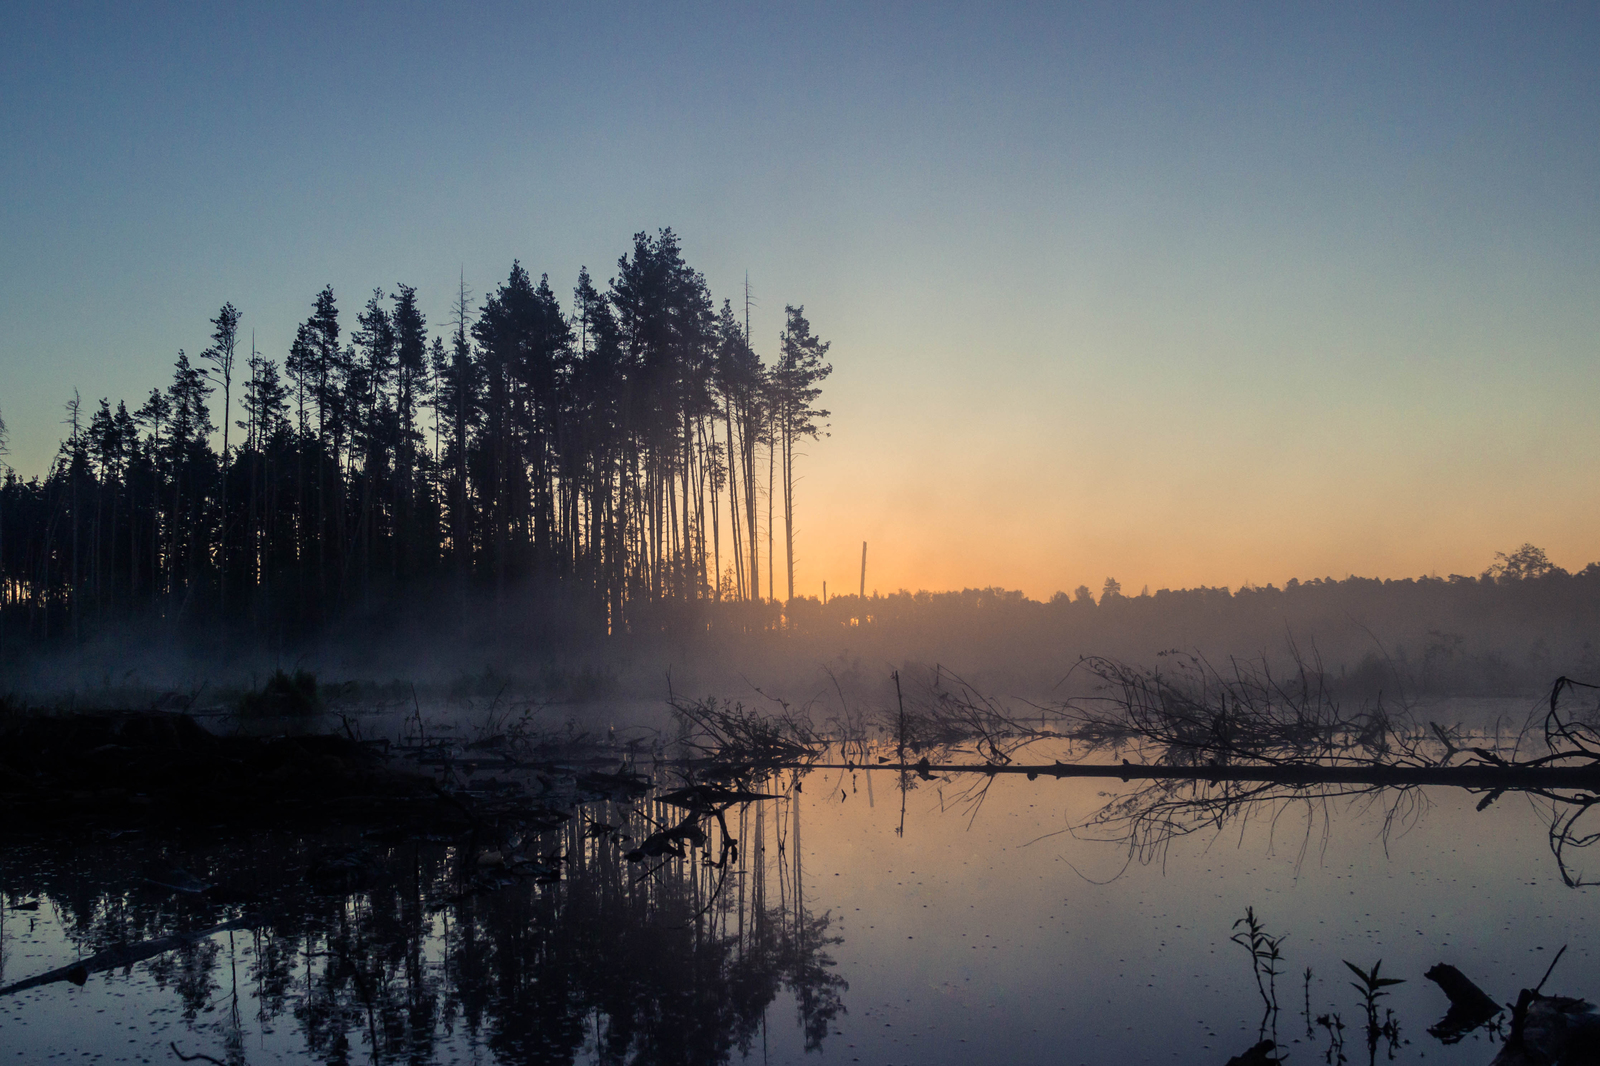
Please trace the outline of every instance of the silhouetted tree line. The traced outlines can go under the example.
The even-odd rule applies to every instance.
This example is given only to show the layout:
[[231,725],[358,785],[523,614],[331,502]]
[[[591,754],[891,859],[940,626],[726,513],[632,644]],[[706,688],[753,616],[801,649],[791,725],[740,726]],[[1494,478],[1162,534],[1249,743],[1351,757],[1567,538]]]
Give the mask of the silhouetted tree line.
[[1279,669],[1296,670],[1298,659],[1346,695],[1530,695],[1546,690],[1558,674],[1600,682],[1600,562],[1571,573],[1553,565],[1538,547],[1528,545],[1502,554],[1481,574],[1409,578],[1329,577],[1271,585],[1148,590],[1129,596],[1113,578],[1097,594],[1085,586],[1041,600],[999,587],[830,597],[827,603],[801,597],[783,606],[783,627],[789,643],[804,642],[838,671],[857,663],[940,663],[987,691],[1053,692],[1081,655],[1106,655],[1155,666],[1164,651],[1200,652],[1223,664],[1229,656],[1268,657]]
[[[821,433],[820,384],[832,369],[800,306],[788,306],[776,360],[767,365],[752,347],[748,324],[726,299],[716,309],[704,278],[685,263],[674,233],[638,234],[604,292],[583,269],[566,309],[544,276],[535,281],[519,263],[474,314],[463,283],[445,334],[432,333],[410,285],[373,293],[350,320],[328,287],[319,292],[282,363],[257,349],[231,302],[211,322],[210,345],[194,360],[180,350],[171,383],[137,403],[68,404],[68,435],[47,475],[26,480],[9,471],[0,492],[0,632],[47,640],[129,616],[237,626],[275,634],[304,631],[353,612],[386,610],[412,593],[533,588],[583,614],[582,625],[602,634],[635,626],[657,606],[720,600],[762,601],[774,596],[777,552],[791,599],[796,446]],[[782,544],[774,545],[774,500],[781,500]]]

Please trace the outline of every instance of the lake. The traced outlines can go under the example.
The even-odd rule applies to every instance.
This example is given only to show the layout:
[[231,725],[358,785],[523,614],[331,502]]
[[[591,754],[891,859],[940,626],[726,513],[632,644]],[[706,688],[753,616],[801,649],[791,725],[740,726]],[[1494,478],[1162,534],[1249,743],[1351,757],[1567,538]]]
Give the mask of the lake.
[[[1568,886],[1550,842],[1551,819],[1575,808],[1509,792],[1479,811],[1482,794],[1437,786],[1339,797],[1303,790],[1240,806],[1184,808],[1190,785],[1152,795],[1148,782],[837,769],[786,770],[760,783],[765,799],[663,802],[685,781],[661,764],[649,795],[579,773],[477,778],[472,795],[520,790],[565,797],[564,814],[465,832],[419,828],[298,831],[197,823],[178,829],[86,822],[13,837],[0,855],[0,984],[19,982],[119,946],[235,923],[152,956],[0,996],[0,1062],[266,1063],[499,1062],[1222,1063],[1271,1037],[1298,1063],[1336,1061],[1369,1062],[1365,1007],[1347,963],[1400,981],[1376,1001],[1376,1061],[1489,1063],[1500,1046],[1482,1029],[1448,1045],[1429,1033],[1449,1004],[1426,970],[1450,963],[1503,1004],[1537,983],[1565,947],[1544,991],[1581,996],[1598,988],[1593,888]],[[1258,989],[1256,961],[1233,937],[1249,909],[1279,954]],[[1583,850],[1566,848],[1566,880],[1585,875]],[[706,816],[678,834],[685,802]],[[1146,833],[1130,851],[1129,824]]]

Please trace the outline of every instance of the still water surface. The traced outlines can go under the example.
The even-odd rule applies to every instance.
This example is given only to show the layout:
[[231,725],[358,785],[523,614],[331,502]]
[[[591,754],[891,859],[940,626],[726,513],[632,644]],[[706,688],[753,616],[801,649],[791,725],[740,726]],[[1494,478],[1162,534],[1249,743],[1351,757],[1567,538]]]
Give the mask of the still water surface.
[[1579,996],[1600,992],[1591,889],[1564,885],[1547,839],[1548,811],[1510,794],[1479,813],[1477,796],[1438,790],[1376,797],[1264,808],[1179,839],[1147,862],[1130,861],[1126,844],[1073,829],[1120,795],[1103,781],[994,778],[975,805],[972,781],[916,781],[902,802],[899,773],[819,771],[765,786],[782,796],[728,809],[736,853],[708,844],[630,864],[624,854],[669,814],[655,803],[596,798],[564,825],[506,842],[349,834],[308,839],[284,833],[105,831],[9,844],[2,855],[4,985],[68,964],[104,948],[259,914],[252,922],[141,962],[0,997],[0,1062],[176,1062],[175,1052],[231,1063],[502,1062],[1223,1063],[1256,1043],[1264,1015],[1248,952],[1229,939],[1248,906],[1282,944],[1275,1034],[1296,1063],[1326,1062],[1330,1033],[1314,1019],[1339,1015],[1349,1062],[1368,1062],[1362,1007],[1343,960],[1404,980],[1382,1002],[1398,1026],[1398,1044],[1379,1044],[1378,1061],[1488,1063],[1498,1047],[1482,1034],[1448,1047],[1426,1032],[1448,1005],[1424,971],[1450,962],[1502,1003],[1539,981],[1558,948],[1569,948],[1544,990]]

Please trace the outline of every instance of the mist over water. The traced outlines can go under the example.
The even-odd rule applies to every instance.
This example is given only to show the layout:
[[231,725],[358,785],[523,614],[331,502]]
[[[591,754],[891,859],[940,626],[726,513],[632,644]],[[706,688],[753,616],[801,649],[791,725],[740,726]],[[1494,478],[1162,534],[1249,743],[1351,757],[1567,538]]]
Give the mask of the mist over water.
[[1217,664],[1260,660],[1284,674],[1310,669],[1349,699],[1386,698],[1396,704],[1461,697],[1533,701],[1557,676],[1600,677],[1600,568],[1573,575],[1558,571],[1527,579],[1475,578],[1293,582],[1287,588],[1203,589],[1037,601],[999,589],[797,600],[779,603],[699,603],[659,613],[657,625],[606,637],[570,623],[579,612],[531,593],[420,601],[401,611],[358,616],[326,633],[279,642],[174,630],[156,623],[113,623],[77,642],[11,643],[0,685],[23,703],[66,706],[223,708],[278,669],[308,669],[327,685],[394,686],[436,704],[495,695],[560,704],[576,715],[597,704],[664,701],[670,693],[806,706],[845,702],[884,705],[891,670],[913,678],[947,673],[989,695],[1050,705],[1093,686],[1079,662],[1094,655],[1150,666],[1193,654]]

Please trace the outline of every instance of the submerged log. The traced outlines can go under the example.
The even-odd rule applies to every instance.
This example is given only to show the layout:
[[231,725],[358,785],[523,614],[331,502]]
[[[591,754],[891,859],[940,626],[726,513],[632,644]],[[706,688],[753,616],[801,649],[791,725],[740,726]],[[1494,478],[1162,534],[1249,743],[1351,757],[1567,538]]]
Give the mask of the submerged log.
[[253,916],[244,916],[205,929],[170,935],[133,944],[116,945],[87,958],[0,988],[0,997],[64,980],[82,987],[91,974],[125,967],[226,931],[254,926],[260,920]]

